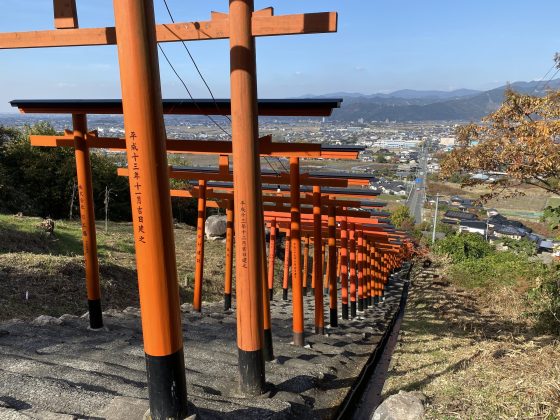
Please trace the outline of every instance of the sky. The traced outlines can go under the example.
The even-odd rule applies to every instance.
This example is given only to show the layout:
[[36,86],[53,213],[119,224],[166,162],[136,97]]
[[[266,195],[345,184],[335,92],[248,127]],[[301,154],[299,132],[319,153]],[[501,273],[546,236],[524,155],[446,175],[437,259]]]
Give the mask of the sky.
[[[557,21],[560,11],[560,1],[554,0],[391,0],[307,0],[301,1],[255,0],[256,9],[273,6],[277,15],[326,11],[339,11],[338,33],[328,34],[257,38],[259,97],[264,98],[281,98],[342,92],[385,93],[400,89],[447,90],[462,88],[485,90],[510,82],[542,79],[552,65],[554,53],[560,50],[560,32]],[[0,50],[0,112],[16,112],[8,103],[11,99],[103,98],[120,98],[117,50],[113,46],[17,50]],[[0,0],[0,32],[53,29],[52,0]],[[229,98],[229,57],[227,40],[189,42],[189,47],[216,97]],[[208,20],[211,10],[227,12],[227,0],[167,0],[176,22]],[[80,27],[114,26],[112,0],[77,0]],[[180,43],[165,43],[163,48],[196,97],[209,97]],[[160,61],[163,97],[182,98],[187,94],[165,61]],[[162,0],[154,0],[157,23],[170,23]]]

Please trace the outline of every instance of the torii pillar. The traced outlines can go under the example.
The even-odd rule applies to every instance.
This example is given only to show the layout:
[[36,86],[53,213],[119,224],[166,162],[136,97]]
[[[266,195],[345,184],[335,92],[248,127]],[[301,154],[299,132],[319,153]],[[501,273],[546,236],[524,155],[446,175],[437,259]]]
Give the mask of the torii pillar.
[[93,202],[93,189],[91,169],[89,149],[85,140],[85,136],[87,132],[87,117],[83,114],[76,114],[72,115],[77,178],[79,196],[80,212],[85,268],[89,317],[90,329],[99,329],[103,327],[99,273],[99,268],[97,248],[95,218]]
[[166,134],[164,125],[159,67],[157,52],[153,0],[114,0],[114,7],[127,151],[128,166],[131,172],[129,177],[143,334],[147,371],[151,419],[183,419],[187,413],[187,397],[179,296],[166,149]]
[[256,62],[255,43],[252,34],[252,14],[254,10],[254,0],[230,0],[229,4],[231,101],[233,177],[235,196],[236,271],[237,337],[241,392],[248,395],[261,395],[265,389],[265,371],[263,349],[263,288],[261,276],[261,250],[257,249],[263,244],[258,238],[262,233],[259,199],[260,191],[256,191],[256,181],[260,174],[257,166],[258,148],[258,127]]

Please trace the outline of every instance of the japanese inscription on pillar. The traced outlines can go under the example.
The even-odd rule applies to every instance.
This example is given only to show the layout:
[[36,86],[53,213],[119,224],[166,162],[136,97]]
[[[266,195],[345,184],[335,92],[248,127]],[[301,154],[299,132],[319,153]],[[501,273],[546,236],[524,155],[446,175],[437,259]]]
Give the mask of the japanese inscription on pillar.
[[132,163],[132,178],[130,184],[136,198],[135,205],[136,205],[137,231],[135,236],[138,243],[146,244],[146,235],[144,225],[144,220],[141,185],[141,168],[139,162],[139,149],[136,141],[137,135],[134,130],[129,133],[131,155],[130,160]]

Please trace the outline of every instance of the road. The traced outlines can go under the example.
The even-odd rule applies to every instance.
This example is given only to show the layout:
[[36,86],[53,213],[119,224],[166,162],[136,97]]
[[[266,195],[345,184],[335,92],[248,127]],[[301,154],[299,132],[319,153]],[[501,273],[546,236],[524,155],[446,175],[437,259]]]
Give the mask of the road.
[[423,219],[422,215],[423,211],[423,206],[426,196],[426,186],[427,164],[427,156],[425,152],[420,157],[419,165],[416,182],[412,185],[412,190],[407,201],[408,206],[411,214],[414,218],[416,224],[421,223]]

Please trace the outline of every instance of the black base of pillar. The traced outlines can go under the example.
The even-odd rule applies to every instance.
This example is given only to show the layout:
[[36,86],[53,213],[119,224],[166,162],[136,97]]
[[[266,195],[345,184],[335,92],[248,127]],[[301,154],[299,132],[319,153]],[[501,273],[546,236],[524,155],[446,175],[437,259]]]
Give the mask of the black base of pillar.
[[264,332],[263,354],[264,361],[270,361],[274,360],[272,334],[270,329],[265,329]]
[[330,309],[330,326],[333,327],[338,327],[338,319],[337,308],[333,308],[335,309]]
[[263,350],[245,351],[238,348],[238,354],[240,377],[240,391],[247,396],[257,396],[263,394],[265,390],[265,370],[263,354]]
[[274,300],[274,291],[273,289],[269,289],[269,300],[272,301]]
[[358,301],[358,311],[363,311],[364,309],[364,302],[363,298],[359,298]]
[[347,320],[349,317],[349,309],[348,304],[344,304],[343,302],[342,307],[342,318],[343,320]]
[[315,330],[315,334],[324,335],[325,333],[324,327],[317,327],[316,325]]
[[307,287],[303,287],[303,295],[306,296],[308,295],[308,291]]
[[288,300],[288,289],[283,289],[283,292],[282,299],[286,301]]
[[356,303],[355,301],[351,301],[351,306],[350,310],[351,314],[350,314],[352,318],[355,318],[357,316],[357,312]]
[[364,310],[367,310],[368,306],[368,299],[367,297],[363,299],[363,302]]
[[90,329],[98,329],[103,328],[102,310],[101,305],[101,299],[95,300],[88,300],[88,307],[89,315]]
[[224,294],[224,310],[228,311],[227,310],[231,309],[232,298],[231,294]]
[[374,296],[374,305],[378,305],[379,303],[379,296]]
[[372,306],[373,304],[373,298],[371,295],[368,299],[368,306]]
[[150,405],[150,414],[152,419],[182,419],[186,417],[187,413],[187,396],[184,359],[183,348],[175,353],[167,356],[151,356],[147,354],[145,356],[147,371],[149,401]]
[[305,345],[304,340],[304,335],[303,333],[299,333],[293,332],[293,341],[294,345],[302,347]]

